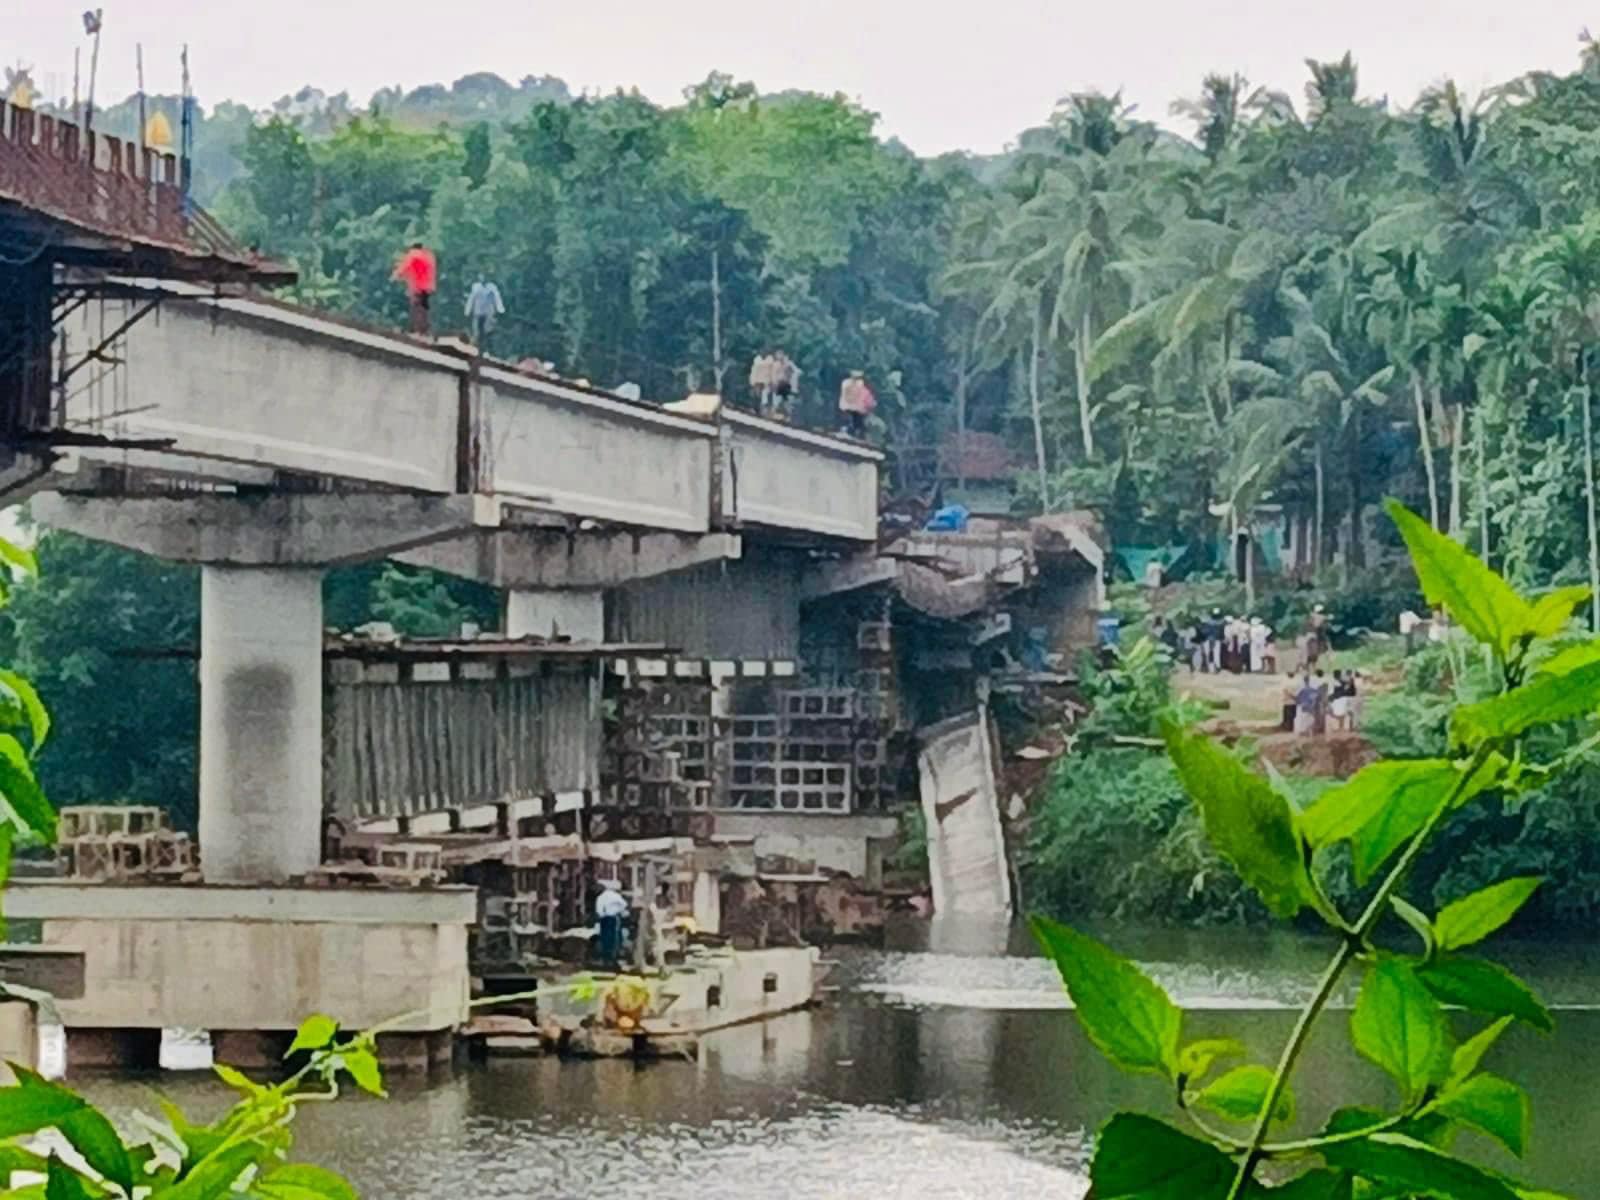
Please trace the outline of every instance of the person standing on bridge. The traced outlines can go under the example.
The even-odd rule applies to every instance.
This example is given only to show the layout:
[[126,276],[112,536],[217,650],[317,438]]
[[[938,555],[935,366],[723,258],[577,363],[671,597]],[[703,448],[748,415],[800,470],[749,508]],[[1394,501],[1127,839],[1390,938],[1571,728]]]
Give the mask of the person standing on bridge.
[[473,343],[481,353],[487,353],[487,345],[498,318],[506,312],[500,289],[495,282],[485,279],[484,273],[479,271],[466,300],[465,314],[468,318]]
[[876,408],[876,399],[861,370],[852,370],[841,385],[838,406],[845,423],[841,432],[858,439],[863,439],[867,431],[867,419]]
[[418,240],[400,257],[391,278],[406,285],[410,310],[410,333],[425,337],[431,334],[431,298],[437,287],[437,265],[434,253]]

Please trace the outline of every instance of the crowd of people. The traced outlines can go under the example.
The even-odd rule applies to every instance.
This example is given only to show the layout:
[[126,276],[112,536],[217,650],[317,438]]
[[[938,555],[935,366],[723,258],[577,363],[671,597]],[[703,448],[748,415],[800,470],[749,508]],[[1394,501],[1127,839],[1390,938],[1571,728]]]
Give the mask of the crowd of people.
[[[1319,664],[1330,651],[1328,620],[1324,605],[1317,604],[1295,642],[1297,662],[1287,670],[1283,692],[1283,730],[1308,735],[1353,731],[1359,723],[1360,703],[1358,676],[1354,670],[1334,670],[1331,680]],[[1157,639],[1193,673],[1276,674],[1280,665],[1275,631],[1259,616],[1237,616],[1214,607],[1206,616],[1173,620],[1155,616],[1152,628]]]
[[1209,615],[1176,623],[1159,616],[1154,619],[1154,634],[1180,662],[1187,663],[1192,673],[1273,673],[1276,669],[1278,652],[1274,631],[1260,616],[1224,615],[1220,609],[1213,609]]
[[1322,669],[1309,668],[1287,673],[1283,694],[1282,730],[1300,735],[1319,736],[1330,732],[1352,732],[1359,726],[1360,698],[1357,673],[1353,670],[1334,670],[1331,681]]

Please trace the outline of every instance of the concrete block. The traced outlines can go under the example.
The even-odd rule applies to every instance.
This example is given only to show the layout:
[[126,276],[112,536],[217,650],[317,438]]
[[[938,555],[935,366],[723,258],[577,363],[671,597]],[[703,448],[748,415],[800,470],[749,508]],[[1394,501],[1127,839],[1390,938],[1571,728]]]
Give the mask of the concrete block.
[[452,1060],[454,1045],[453,1032],[448,1029],[418,1033],[381,1033],[376,1040],[376,1052],[381,1066],[387,1071],[402,1073],[422,1073],[448,1066]]
[[38,1069],[38,1033],[37,1012],[32,1004],[24,1000],[0,1000],[0,1084],[14,1084],[16,1079],[5,1064],[16,1063],[30,1069]]
[[245,1071],[274,1072],[283,1070],[284,1056],[293,1040],[293,1032],[272,1030],[211,1030],[213,1061]]
[[69,1023],[66,1029],[66,1056],[68,1073],[83,1070],[149,1071],[158,1069],[162,1032],[160,1028],[90,1028],[76,1027]]

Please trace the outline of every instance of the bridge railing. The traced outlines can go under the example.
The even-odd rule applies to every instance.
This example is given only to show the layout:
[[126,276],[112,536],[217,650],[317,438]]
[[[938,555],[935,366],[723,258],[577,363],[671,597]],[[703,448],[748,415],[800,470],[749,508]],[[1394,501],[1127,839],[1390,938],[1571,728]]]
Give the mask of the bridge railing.
[[159,245],[189,253],[202,252],[241,261],[250,259],[207,214],[185,199],[178,158],[111,135],[84,131],[72,122],[0,101],[0,197],[93,232]]

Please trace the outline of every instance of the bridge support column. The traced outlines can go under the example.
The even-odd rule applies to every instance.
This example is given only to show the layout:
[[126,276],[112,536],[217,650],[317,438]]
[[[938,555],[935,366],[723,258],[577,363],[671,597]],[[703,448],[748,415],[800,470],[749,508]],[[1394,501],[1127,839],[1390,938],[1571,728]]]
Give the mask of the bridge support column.
[[322,570],[310,567],[238,567],[209,565],[202,567],[201,594],[199,832],[202,871],[208,882],[273,883],[313,870],[320,863],[322,802]]
[[462,535],[478,526],[476,497],[357,494],[201,495],[188,498],[46,493],[34,500],[34,515],[44,525],[201,568],[199,832],[203,874],[209,882],[271,884],[311,870],[320,863],[322,823],[322,573],[330,565],[372,558]]
[[575,641],[598,642],[604,640],[604,592],[599,589],[513,589],[507,593],[505,611],[505,633],[512,638],[532,636],[565,638]]

